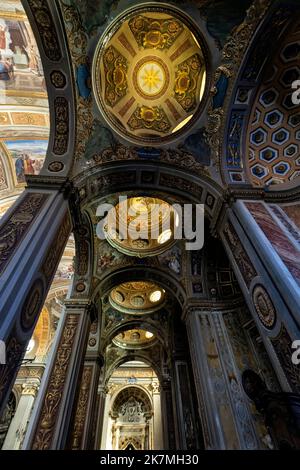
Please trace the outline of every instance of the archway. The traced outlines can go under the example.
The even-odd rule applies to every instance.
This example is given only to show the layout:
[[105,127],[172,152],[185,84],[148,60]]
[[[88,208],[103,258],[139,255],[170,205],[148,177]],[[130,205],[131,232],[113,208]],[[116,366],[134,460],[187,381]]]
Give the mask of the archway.
[[129,445],[136,450],[157,450],[163,448],[162,417],[159,381],[154,371],[146,362],[137,361],[127,361],[115,369],[111,375],[107,384],[107,395],[105,407],[106,412],[104,418],[102,431],[101,448],[117,450],[127,450]]

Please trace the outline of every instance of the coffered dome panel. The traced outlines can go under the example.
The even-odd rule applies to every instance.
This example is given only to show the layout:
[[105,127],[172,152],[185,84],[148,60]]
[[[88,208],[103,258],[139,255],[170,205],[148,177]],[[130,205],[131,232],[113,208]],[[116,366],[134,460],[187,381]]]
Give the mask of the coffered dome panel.
[[206,61],[204,55],[204,47],[195,27],[188,18],[176,9],[146,5],[135,9],[121,16],[105,31],[97,47],[93,67],[93,81],[95,97],[102,113],[114,130],[132,142],[147,145],[159,145],[163,142],[168,142],[189,127],[199,114],[206,83]]

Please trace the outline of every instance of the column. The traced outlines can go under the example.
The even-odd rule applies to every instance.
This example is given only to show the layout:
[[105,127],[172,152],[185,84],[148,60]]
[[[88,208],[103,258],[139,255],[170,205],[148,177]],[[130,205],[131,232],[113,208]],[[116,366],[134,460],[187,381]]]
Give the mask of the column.
[[[233,207],[233,214],[237,220],[243,227],[255,250],[259,255],[260,260],[264,265],[267,272],[279,291],[299,328],[300,326],[300,317],[299,313],[300,299],[300,230],[280,207],[279,205],[268,204],[261,201],[246,201],[238,200]],[[300,211],[300,205],[299,203],[296,210]]]
[[161,384],[161,399],[162,417],[162,421],[164,441],[164,450],[175,450],[176,448],[175,424],[174,419],[173,405],[171,384],[171,380],[163,380]]
[[[205,447],[207,449],[238,449],[253,450],[262,448],[251,410],[251,403],[246,399],[241,380],[241,371],[237,365],[240,355],[243,359],[242,368],[254,367],[253,362],[245,363],[245,354],[251,354],[250,349],[242,337],[243,333],[241,326],[234,333],[233,340],[228,334],[224,316],[228,316],[227,322],[232,330],[231,316],[236,317],[238,312],[224,309],[193,307],[188,309],[186,317],[188,335],[197,396],[202,425]],[[242,345],[237,345],[239,334]],[[233,344],[236,349],[233,353]]]
[[300,238],[299,227],[287,215],[279,205],[268,204],[262,201],[255,201],[237,200],[228,211],[220,229],[220,234],[234,269],[245,299],[260,333],[276,374],[283,390],[289,392],[300,393],[300,367],[292,362],[293,350],[293,340],[300,340]]
[[94,449],[97,450],[102,449],[101,444],[103,434],[105,418],[106,394],[106,389],[104,386],[100,385],[98,389],[98,402],[96,422],[96,430],[94,444]]
[[152,382],[151,386],[153,395],[153,440],[154,450],[162,450],[164,449],[162,429],[162,422],[161,403],[159,383],[157,382]]
[[35,379],[27,382],[22,385],[22,393],[18,405],[17,409],[10,426],[2,448],[2,450],[18,450],[22,447],[22,443],[25,435],[28,423],[32,410],[39,386],[39,379]]
[[112,420],[109,415],[111,400],[111,394],[107,392],[107,390],[106,389],[105,399],[102,430],[101,435],[101,444],[100,449],[103,450],[112,449],[111,445],[112,445],[110,441],[110,447],[108,447],[109,443],[109,435],[110,431],[114,429],[114,425],[112,422]]
[[71,433],[70,447],[74,450],[94,449],[94,445],[93,438],[95,422],[98,412],[97,406],[98,388],[100,372],[103,362],[102,357],[90,355],[87,355],[85,359],[78,400],[76,404],[76,410],[72,434]]
[[6,344],[6,364],[0,366],[0,415],[3,410],[14,382],[28,343],[31,337],[46,297],[72,227],[68,206],[68,202],[65,198],[63,186],[56,184],[56,189],[26,189],[12,207],[0,221],[0,274],[1,278],[0,291],[0,339]]
[[173,392],[175,399],[175,405],[177,420],[177,448],[183,450],[199,449],[199,444],[198,437],[199,431],[197,427],[196,414],[194,409],[193,398],[188,367],[188,363],[184,360],[178,359],[174,361],[174,373]]
[[90,301],[82,299],[70,299],[65,301],[65,307],[55,344],[55,348],[51,359],[44,374],[39,394],[24,442],[24,448],[36,450],[59,449],[65,449],[70,426],[71,416],[77,391],[79,387],[91,321],[91,315],[94,315],[94,307]]

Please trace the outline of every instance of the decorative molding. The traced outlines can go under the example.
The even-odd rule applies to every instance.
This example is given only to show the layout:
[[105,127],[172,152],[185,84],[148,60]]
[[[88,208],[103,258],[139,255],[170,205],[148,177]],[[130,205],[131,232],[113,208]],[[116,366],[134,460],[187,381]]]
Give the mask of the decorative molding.
[[72,227],[71,219],[68,212],[67,212],[59,228],[58,229],[50,247],[49,248],[48,253],[41,267],[41,271],[44,275],[48,284],[50,282],[54,274],[61,257],[63,251],[69,237]]
[[42,308],[44,300],[45,295],[45,291],[44,284],[42,280],[38,278],[34,282],[30,288],[27,296],[24,302],[21,312],[20,322],[22,329],[26,333],[31,330],[35,323],[39,313]]
[[53,161],[55,162],[51,162],[48,166],[48,171],[56,173],[62,171],[64,169],[64,165],[63,163],[58,161]]
[[74,427],[72,435],[72,445],[71,443],[72,450],[78,450],[82,448],[82,444],[83,436],[84,432],[85,422],[87,418],[87,412],[91,385],[93,373],[93,367],[85,364],[83,371],[80,388],[79,395],[75,417]]
[[[208,123],[206,131],[207,140],[215,157],[215,164],[218,171],[222,168],[221,155],[222,157],[221,147],[223,142],[225,125],[228,114],[228,110],[232,96],[233,89],[240,64],[245,56],[245,52],[257,27],[271,4],[271,0],[255,0],[248,10],[246,17],[243,23],[237,27],[229,38],[222,51],[223,58],[221,64],[215,72],[214,83],[211,90],[211,100],[208,112]],[[218,83],[222,73],[227,81],[227,88],[226,95],[221,106],[215,107],[214,101],[218,88]],[[221,174],[223,178],[223,172]]]
[[[74,76],[76,77],[79,69],[81,67],[87,68],[89,61],[87,52],[88,44],[88,37],[83,28],[78,10],[63,0],[59,0],[60,7],[64,22],[70,52],[72,59]],[[77,112],[76,117],[77,126],[76,131],[75,160],[77,160],[82,157],[85,151],[85,147],[90,137],[93,128],[92,99],[91,95],[86,98],[81,96],[78,87],[76,87],[77,100],[76,107]]]
[[44,372],[45,367],[43,366],[37,366],[32,365],[28,366],[22,366],[19,371],[18,374],[17,379],[32,378],[34,378],[41,379]]
[[248,255],[244,249],[237,234],[235,230],[230,222],[225,225],[223,233],[231,251],[236,263],[248,289],[249,289],[252,280],[257,274],[255,269]]
[[2,225],[0,228],[0,274],[2,273],[24,238],[26,234],[38,216],[49,197],[49,194],[37,193],[27,193],[20,201],[16,202],[15,206],[9,217]]
[[30,8],[39,32],[40,36],[43,46],[44,52],[48,59],[54,62],[61,60],[62,56],[59,41],[54,23],[51,12],[48,5],[47,1],[43,0],[28,0],[27,2]]
[[2,191],[6,189],[8,189],[8,184],[7,177],[5,169],[1,156],[0,157],[0,191]]
[[0,410],[4,403],[9,390],[13,385],[13,380],[17,371],[17,365],[20,364],[23,354],[24,354],[25,342],[20,342],[14,333],[10,337],[6,342],[6,364],[0,366]]
[[265,328],[269,329],[273,329],[276,323],[277,316],[275,308],[271,300],[269,295],[265,289],[262,285],[256,285],[253,290],[252,297],[255,308],[257,314],[259,319]]
[[39,389],[39,385],[36,383],[26,383],[22,384],[22,395],[27,395],[31,396],[36,397],[37,393]]
[[[179,167],[194,172],[198,175],[202,176],[204,175],[210,178],[209,172],[205,166],[197,162],[193,155],[179,149],[174,150],[172,149],[156,149],[155,156],[151,156],[151,151],[149,151],[149,156],[146,161],[157,161]],[[92,160],[95,164],[100,165],[112,162],[134,160],[145,161],[145,157],[140,155],[140,153],[135,147],[128,147],[121,145],[119,145],[114,148],[108,148],[102,151],[101,153],[93,155]]]
[[272,344],[279,361],[282,367],[284,373],[294,393],[300,393],[300,366],[293,364],[292,359],[293,352],[292,345],[293,342],[288,332],[282,323],[280,333],[276,337],[271,339]]
[[32,450],[47,450],[51,449],[51,445],[55,429],[56,422],[59,411],[66,378],[69,368],[72,351],[74,346],[74,342],[77,331],[80,315],[72,314],[68,314],[66,317],[61,338],[58,347],[53,368],[51,374],[43,405],[37,426],[32,446]]
[[64,74],[60,71],[59,70],[55,70],[51,72],[50,77],[51,82],[54,87],[60,89],[64,88],[66,85],[66,78]]
[[[69,134],[69,105],[67,99],[60,96],[55,98],[54,102],[55,122],[54,142],[53,147],[53,153],[57,155],[63,155],[67,152],[68,148]],[[59,169],[55,171],[60,171]]]

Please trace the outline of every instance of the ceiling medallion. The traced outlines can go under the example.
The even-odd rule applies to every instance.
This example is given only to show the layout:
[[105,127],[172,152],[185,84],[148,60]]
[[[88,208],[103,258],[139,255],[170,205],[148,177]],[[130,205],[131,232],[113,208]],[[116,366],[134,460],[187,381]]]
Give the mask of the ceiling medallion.
[[141,315],[151,313],[162,307],[166,299],[165,291],[159,286],[154,283],[147,281],[133,281],[121,284],[112,290],[109,296],[109,302],[114,308],[122,312],[137,315]]
[[179,219],[178,214],[170,204],[158,198],[146,197],[133,197],[120,202],[108,213],[107,222],[104,228],[105,237],[110,244],[119,251],[130,256],[144,257],[157,255],[169,249],[176,241],[174,238],[174,233],[179,223]]
[[209,87],[206,78],[206,47],[196,27],[190,18],[177,8],[162,4],[148,4],[131,8],[116,19],[103,34],[97,46],[93,63],[93,85],[94,95],[101,113],[112,128],[132,143],[153,146],[169,142],[185,133],[196,120],[201,112],[202,106]]

